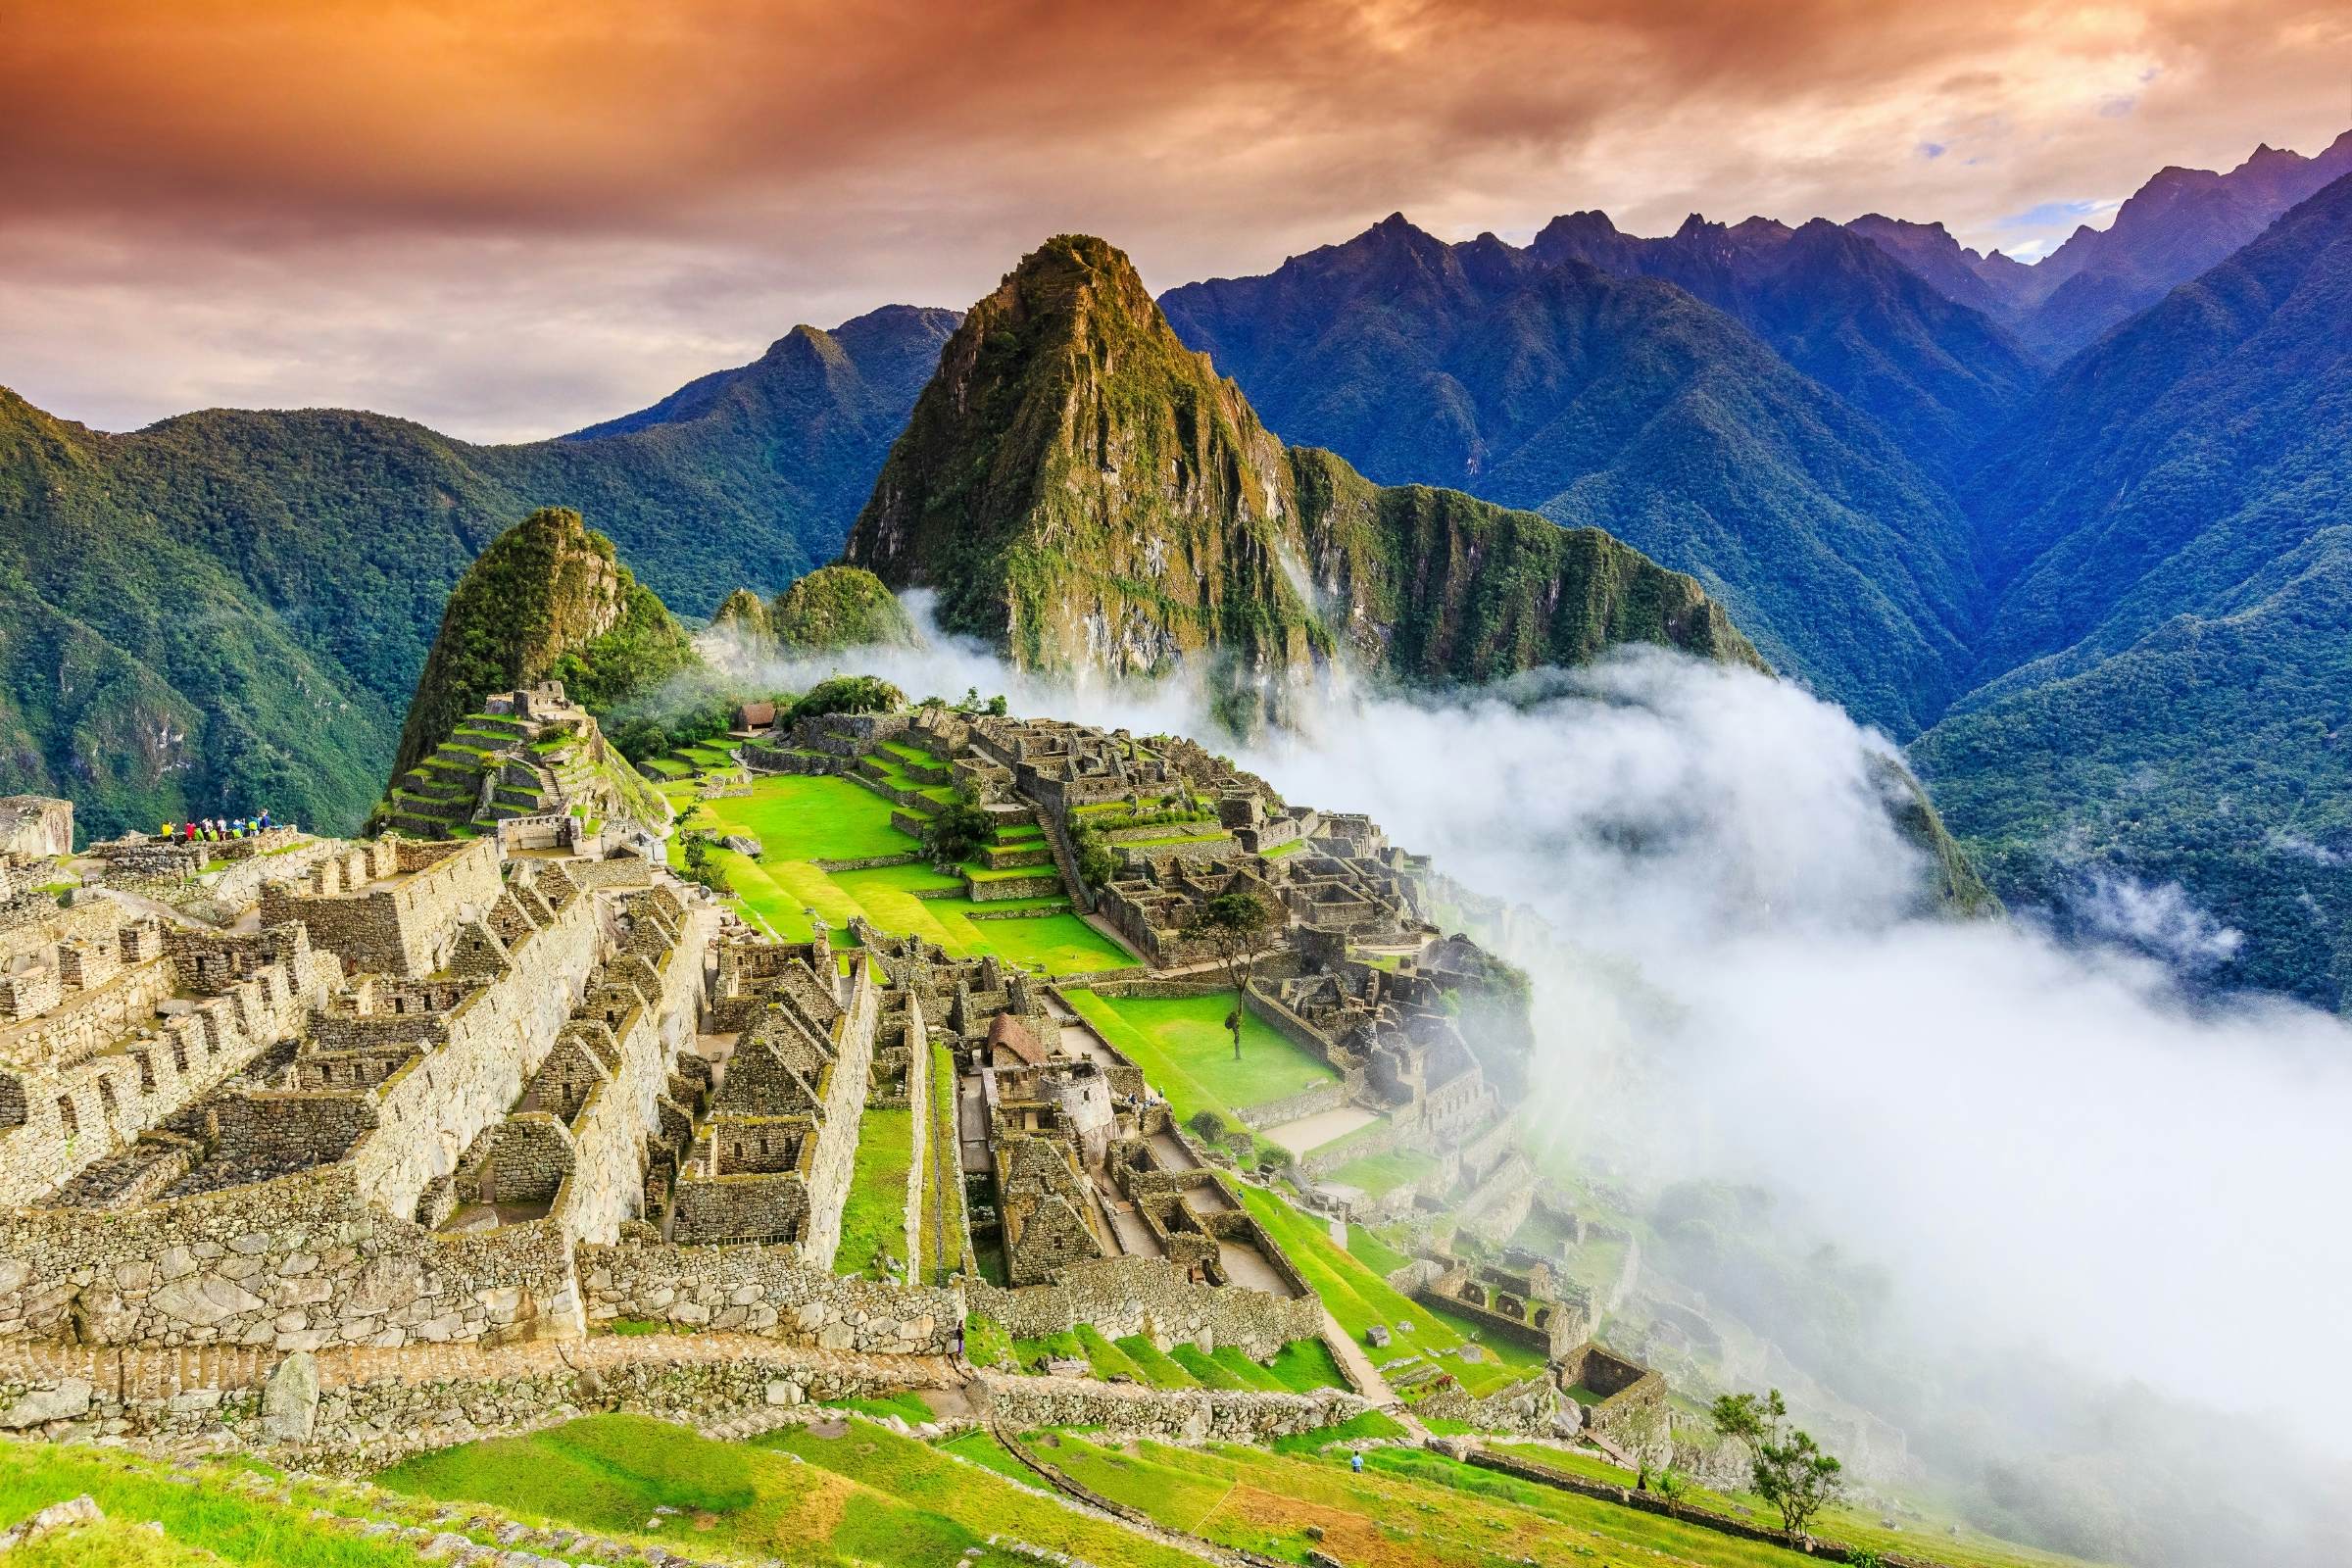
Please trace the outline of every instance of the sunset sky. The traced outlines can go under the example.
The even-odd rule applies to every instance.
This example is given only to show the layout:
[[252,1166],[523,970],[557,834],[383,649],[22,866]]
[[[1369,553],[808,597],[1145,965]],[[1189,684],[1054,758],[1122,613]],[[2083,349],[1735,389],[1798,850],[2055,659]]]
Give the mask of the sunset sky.
[[1399,210],[1440,236],[1525,239],[1553,214],[1597,206],[1635,232],[1667,231],[1686,215],[1942,219],[1965,242],[2030,256],[2111,208],[2163,164],[2230,168],[2262,141],[2314,153],[2352,122],[2352,5],[2282,0],[2053,6],[1798,0],[1775,4],[1416,0],[1178,5],[1108,0],[967,0],[955,4],[755,4],[748,0],[246,4],[216,0],[0,0],[0,381],[59,415],[117,429],[205,404],[368,406],[479,439],[547,435],[650,402],[700,371],[748,360],[798,320],[828,324],[889,301],[963,307],[1047,233],[1083,228],[1129,249],[1152,286],[1259,270]]

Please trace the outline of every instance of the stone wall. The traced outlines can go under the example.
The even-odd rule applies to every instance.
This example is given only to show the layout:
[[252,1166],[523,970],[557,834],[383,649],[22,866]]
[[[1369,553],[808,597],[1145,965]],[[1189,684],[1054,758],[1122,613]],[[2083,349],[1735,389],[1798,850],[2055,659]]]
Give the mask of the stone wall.
[[1152,1439],[1178,1443],[1258,1442],[1340,1424],[1371,1408],[1363,1397],[1338,1389],[1312,1394],[1154,1389],[1133,1384],[1111,1384],[1084,1378],[1012,1375],[983,1372],[979,1379],[986,1391],[991,1417],[999,1427],[1016,1432],[1054,1427],[1096,1428],[1116,1439]]
[[[299,1032],[321,977],[333,971],[315,964],[299,930],[268,932],[255,937],[213,939],[215,948],[235,948],[249,962],[222,961],[210,980],[186,972],[200,965],[167,957],[114,977],[95,1004],[112,996],[145,1004],[152,1018],[159,985],[213,993],[196,996],[155,1029],[103,1053],[65,1058],[67,1064],[0,1072],[0,1204],[27,1203],[49,1198],[86,1168],[134,1143],[141,1132],[187,1107],[275,1044]],[[112,1020],[112,1031],[128,1027],[119,1007],[98,1004],[83,1020]],[[43,1035],[41,1045],[62,1050],[68,1043]],[[91,1043],[75,1038],[77,1052]]]
[[678,1182],[674,1192],[672,1232],[681,1242],[717,1243],[740,1237],[807,1237],[811,1208],[808,1181],[797,1171],[781,1172],[743,1172]]
[[126,1211],[20,1210],[0,1215],[0,1338],[67,1339],[111,1346],[240,1345],[301,1350],[335,1345],[383,1346],[578,1332],[580,1319],[568,1250],[556,1226],[544,1221],[468,1235],[443,1235],[380,1212],[359,1195],[350,1163],[323,1166],[251,1186],[204,1193]]
[[[930,1088],[933,1055],[918,1000],[910,991],[906,999],[906,1037],[911,1044],[905,1081],[911,1125],[912,1152],[906,1181],[902,1256],[912,1278],[918,1277],[923,1256],[922,1224],[927,1190],[932,1178],[931,1165],[933,1151]],[[951,1145],[958,1153],[961,1146]]]
[[[232,923],[236,913],[255,906],[269,882],[307,871],[349,847],[332,839],[303,840],[294,829],[271,829],[265,839],[238,841],[239,847],[259,845],[218,871],[202,875],[184,897],[174,896],[171,902],[198,916],[223,925]],[[265,841],[270,835],[286,835],[276,845]]]
[[558,1199],[555,1212],[568,1236],[605,1244],[617,1240],[619,1223],[642,1213],[645,1149],[661,1131],[660,1102],[680,1053],[696,1031],[703,999],[703,954],[719,923],[716,909],[698,904],[685,908],[676,944],[662,952],[654,965],[659,981],[658,999],[636,1012],[626,1033],[617,1042],[617,1064],[609,1081],[595,1083],[570,1127],[579,1157],[571,1179]]
[[1234,1345],[1258,1361],[1270,1358],[1287,1343],[1319,1335],[1322,1324],[1321,1304],[1313,1295],[1288,1298],[1241,1286],[1218,1287],[1195,1282],[1167,1259],[1122,1255],[1074,1263],[1057,1271],[1053,1283],[1008,1290],[974,1281],[965,1288],[971,1310],[1004,1324],[1016,1339],[1046,1337],[1091,1322],[1107,1339],[1142,1333],[1162,1348],[1187,1342],[1206,1350]]
[[548,924],[519,937],[508,953],[506,969],[466,995],[446,1016],[446,1033],[440,1049],[413,1059],[375,1090],[381,1133],[363,1142],[352,1155],[360,1190],[391,1214],[411,1215],[427,1184],[456,1170],[459,1160],[484,1129],[505,1118],[568,1018],[598,956],[601,938],[596,899],[577,892],[566,898]]
[[618,1408],[695,1425],[815,1401],[867,1397],[959,1383],[956,1368],[936,1358],[868,1359],[716,1333],[690,1337],[597,1338],[571,1344],[484,1348],[466,1345],[413,1347],[404,1350],[249,1351],[118,1357],[114,1351],[67,1349],[0,1356],[0,1430],[60,1440],[113,1439],[225,1447],[318,1470],[368,1473],[415,1453],[491,1436],[520,1434],[598,1410]]
[[960,1349],[966,1299],[959,1289],[897,1285],[839,1276],[803,1260],[792,1248],[745,1244],[708,1247],[582,1245],[577,1251],[589,1320],[603,1323],[616,1318],[665,1323],[684,1330],[729,1330],[825,1348],[895,1354],[953,1354]]
[[[1343,1078],[1328,1081],[1313,1088],[1279,1100],[1254,1104],[1236,1112],[1247,1126],[1257,1129],[1277,1127],[1298,1119],[1346,1106],[1352,1102],[1348,1083]],[[1350,1151],[1349,1157],[1358,1157]]]
[[1548,1376],[1537,1376],[1483,1397],[1474,1398],[1458,1386],[1427,1396],[1413,1408],[1424,1421],[1441,1419],[1463,1422],[1475,1430],[1540,1436],[1551,1435],[1562,1401],[1558,1389]]
[[433,973],[448,959],[460,922],[495,904],[502,890],[500,854],[493,839],[447,845],[385,839],[364,847],[341,859],[325,859],[303,877],[267,883],[261,899],[266,925],[300,919],[310,930],[314,944],[340,956],[353,971],[417,976]]
[[808,1163],[808,1219],[802,1250],[810,1265],[830,1270],[839,1245],[841,1215],[855,1172],[855,1155],[880,1014],[880,974],[868,958],[856,961],[850,1003],[833,1027],[834,1059],[828,1071],[824,1111]]

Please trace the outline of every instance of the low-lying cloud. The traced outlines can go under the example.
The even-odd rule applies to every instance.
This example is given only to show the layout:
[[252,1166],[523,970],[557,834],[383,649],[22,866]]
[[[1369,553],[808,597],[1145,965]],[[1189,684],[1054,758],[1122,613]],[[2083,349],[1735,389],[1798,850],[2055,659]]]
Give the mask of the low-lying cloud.
[[[2106,888],[2129,945],[2058,938],[2030,921],[1958,921],[1927,911],[1928,862],[1893,827],[1882,800],[1887,742],[1786,682],[1642,649],[1575,672],[1546,671],[1456,701],[1378,696],[1335,685],[1311,705],[1312,727],[1233,746],[1237,758],[1298,802],[1369,813],[1451,878],[1518,907],[1501,943],[1535,980],[1543,1051],[1531,1122],[1642,1190],[1692,1176],[1765,1187],[1823,1241],[1890,1273],[1890,1314],[1918,1354],[1987,1367],[1991,1357],[2044,1358],[2089,1389],[2114,1381],[2144,1384],[2177,1421],[2195,1408],[2339,1455],[2352,1373],[2331,1348],[2352,1308],[2352,1251],[2336,1209],[2352,1184],[2352,1034],[2337,1019],[2267,998],[2200,998],[2150,952],[2208,956],[2227,941],[2176,889]],[[1015,710],[1199,733],[1208,724],[1184,686],[1068,688],[1004,669],[982,651],[940,643],[842,661],[894,678],[913,696],[1006,692]]]

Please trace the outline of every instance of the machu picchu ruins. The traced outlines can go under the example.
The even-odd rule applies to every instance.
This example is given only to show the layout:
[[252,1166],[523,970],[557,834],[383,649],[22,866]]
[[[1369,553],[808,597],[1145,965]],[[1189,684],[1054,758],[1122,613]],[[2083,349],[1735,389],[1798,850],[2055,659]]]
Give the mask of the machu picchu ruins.
[[[1433,1245],[1393,1287],[1522,1357],[1506,1370],[1456,1332],[1397,1358],[1407,1324],[1340,1328],[1285,1233],[1439,1211],[1452,1190],[1479,1200],[1502,1177],[1533,1193],[1497,1086],[1521,1081],[1528,1044],[1510,968],[1438,924],[1420,862],[1365,818],[1296,805],[1193,741],[936,706],[795,718],[769,705],[727,747],[729,762],[620,800],[593,721],[552,682],[492,697],[393,787],[382,837],[339,842],[281,824],[222,843],[132,835],[75,853],[52,831],[20,830],[6,858],[1,1004],[0,1340],[154,1352],[234,1348],[263,1357],[579,1341],[635,1323],[879,1355],[960,1355],[973,1323],[1028,1345],[1087,1334],[1263,1361],[1329,1341],[1348,1392],[1517,1398],[1547,1431],[1578,1408],[1548,1373],[1595,1325],[1592,1303],[1539,1263],[1510,1276]],[[1162,1015],[1243,1033],[1281,1092],[1204,1096],[1215,1056],[1177,1062],[1152,1038]],[[1242,1003],[1188,922],[1205,903],[1239,893],[1268,911]],[[1419,1158],[1432,1174],[1374,1196],[1332,1173],[1388,1154]],[[976,808],[982,841],[942,862],[932,819]],[[713,861],[781,874],[786,903],[728,890]],[[13,821],[55,824],[58,812],[18,801]]]
[[[1175,1440],[1358,1431],[1560,1486],[1550,1453],[1729,1476],[1727,1450],[1690,1396],[1771,1353],[1699,1295],[1649,1272],[1622,1199],[1547,1168],[1521,1108],[1538,1069],[1529,980],[1463,927],[1505,928],[1511,911],[1441,874],[1367,816],[1299,803],[1197,740],[904,697],[879,681],[724,707],[724,727],[631,765],[558,679],[487,694],[389,787],[372,837],[344,840],[263,818],[74,845],[66,803],[12,799],[0,870],[0,1429],[206,1453],[246,1446],[359,1468],[602,1400],[729,1433],[790,1430],[865,1396],[976,1401],[990,1438],[1078,1499],[1004,1422]],[[1875,1475],[1905,1470],[1903,1435],[1780,1368],[1774,1371]],[[462,1429],[413,1391],[447,1374],[487,1416]],[[89,1369],[108,1356],[139,1374],[114,1394]],[[1240,908],[1247,936],[1221,939],[1215,917]]]

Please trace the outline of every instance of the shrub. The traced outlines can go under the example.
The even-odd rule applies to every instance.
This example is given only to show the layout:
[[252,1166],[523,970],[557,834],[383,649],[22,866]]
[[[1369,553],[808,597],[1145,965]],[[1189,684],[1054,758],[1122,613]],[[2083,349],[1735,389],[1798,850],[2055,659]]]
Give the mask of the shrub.
[[989,843],[995,832],[993,818],[967,798],[959,798],[935,812],[925,830],[924,840],[926,851],[935,864],[952,865],[970,858]]
[[789,720],[842,713],[888,713],[906,706],[906,695],[893,684],[874,676],[837,676],[818,683],[792,705],[786,716]]
[[1078,873],[1088,887],[1099,889],[1107,884],[1116,873],[1117,861],[1102,833],[1090,824],[1073,824],[1070,836]]
[[1225,1120],[1217,1111],[1205,1107],[1195,1112],[1187,1121],[1187,1125],[1196,1135],[1211,1143],[1221,1142],[1226,1138],[1228,1130]]

